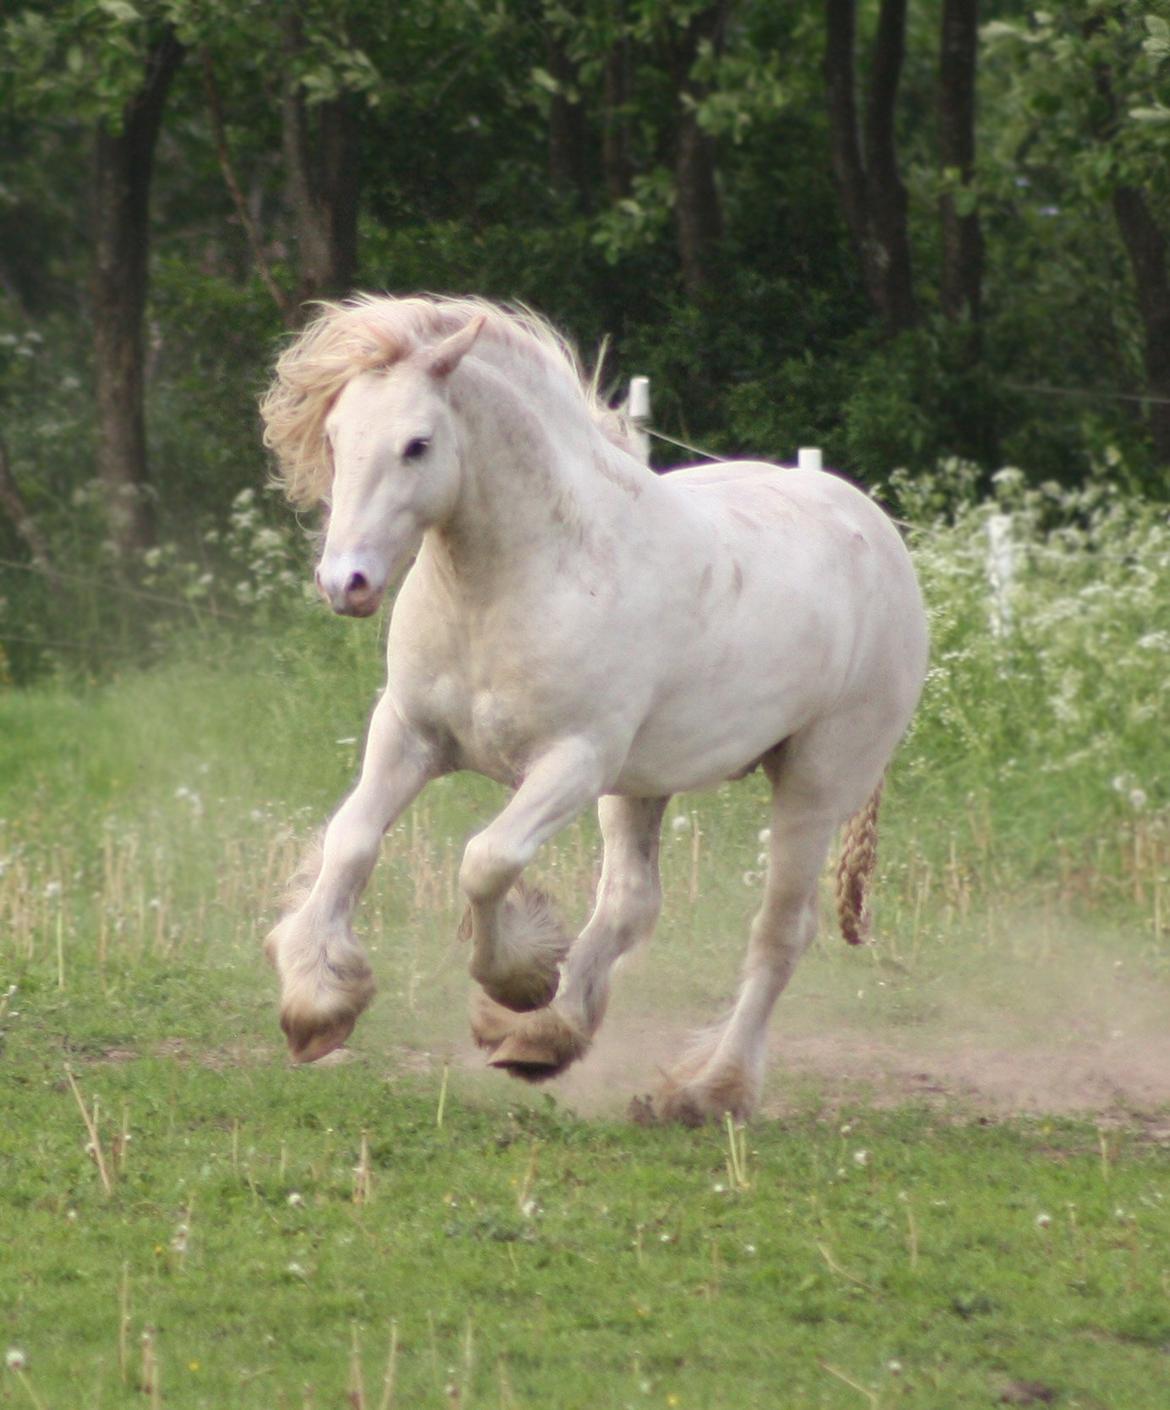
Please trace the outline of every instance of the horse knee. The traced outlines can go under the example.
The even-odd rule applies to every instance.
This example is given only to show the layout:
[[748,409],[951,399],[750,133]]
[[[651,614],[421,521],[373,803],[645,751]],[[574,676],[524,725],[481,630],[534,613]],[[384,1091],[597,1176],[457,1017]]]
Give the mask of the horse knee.
[[505,891],[523,868],[527,859],[513,855],[500,845],[499,841],[492,837],[490,830],[478,834],[469,841],[465,849],[459,873],[459,885],[471,902],[480,903],[493,900]]

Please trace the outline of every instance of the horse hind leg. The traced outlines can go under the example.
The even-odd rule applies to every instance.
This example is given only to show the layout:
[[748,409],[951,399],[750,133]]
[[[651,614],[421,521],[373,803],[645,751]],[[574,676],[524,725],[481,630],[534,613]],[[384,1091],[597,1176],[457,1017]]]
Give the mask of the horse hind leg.
[[746,1120],[758,1102],[765,1067],[767,1025],[772,1009],[816,932],[819,877],[839,819],[839,813],[785,788],[775,776],[768,866],[762,904],[752,924],[743,978],[734,1008],[728,1020],[698,1039],[692,1049],[667,1076],[656,1105],[663,1118],[693,1125],[728,1114]]
[[613,965],[629,949],[652,932],[662,904],[658,867],[659,833],[667,799],[632,799],[608,796],[599,800],[598,810],[604,845],[603,868],[593,915],[567,956],[556,998],[550,1007],[530,1014],[516,1014],[479,993],[472,1003],[472,1029],[478,1043],[490,1051],[489,1064],[534,1082],[554,1076],[584,1055],[605,1014]]

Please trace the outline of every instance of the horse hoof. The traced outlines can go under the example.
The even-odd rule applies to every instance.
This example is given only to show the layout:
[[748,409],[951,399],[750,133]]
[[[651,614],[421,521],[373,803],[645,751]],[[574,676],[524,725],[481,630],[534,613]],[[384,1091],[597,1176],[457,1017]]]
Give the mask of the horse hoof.
[[580,1028],[555,1010],[547,1010],[528,1016],[518,1016],[481,994],[472,1004],[472,1030],[477,1042],[490,1051],[488,1065],[534,1083],[558,1075],[586,1053],[590,1041]]
[[284,1015],[280,1021],[287,1038],[290,1054],[294,1062],[301,1065],[317,1062],[343,1045],[352,1033],[356,1020],[356,1015],[339,1016],[324,1024],[313,1020]]
[[573,1056],[560,1052],[550,1043],[518,1033],[513,1033],[504,1038],[488,1060],[490,1066],[507,1072],[512,1076],[534,1083],[550,1079],[564,1071],[573,1060]]
[[756,1103],[756,1093],[742,1072],[734,1068],[720,1074],[709,1075],[701,1081],[680,1082],[668,1080],[659,1094],[658,1111],[663,1122],[680,1124],[689,1127],[697,1127],[713,1122],[721,1122],[730,1116],[736,1122],[750,1119]]
[[659,1120],[652,1098],[648,1095],[639,1096],[635,1095],[630,1101],[627,1112],[628,1118],[633,1124],[647,1127],[659,1125]]
[[512,1030],[518,1020],[515,1012],[495,1002],[480,988],[473,992],[469,1007],[469,1018],[473,1039],[479,1047],[493,1052]]
[[660,1102],[657,1117],[658,1121],[664,1124],[677,1124],[690,1128],[697,1128],[718,1119],[718,1113],[704,1101],[691,1092],[679,1091],[663,1097]]

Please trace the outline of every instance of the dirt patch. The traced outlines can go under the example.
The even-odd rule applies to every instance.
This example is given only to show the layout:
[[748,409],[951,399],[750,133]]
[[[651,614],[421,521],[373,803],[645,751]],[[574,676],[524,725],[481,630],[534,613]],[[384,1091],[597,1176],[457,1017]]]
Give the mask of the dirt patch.
[[[812,1100],[838,1106],[860,1103],[888,1106],[912,1100],[997,1116],[1044,1113],[1143,1122],[1154,1140],[1170,1136],[1170,983],[1165,976],[1115,958],[1118,949],[1111,939],[1072,945],[1058,964],[988,954],[986,965],[947,960],[888,982],[835,956],[813,963],[780,1001],[773,1019],[761,1115],[776,1118]],[[546,1088],[581,1114],[617,1114],[627,1109],[631,1098],[650,1091],[683,1050],[695,1028],[717,1016],[714,1009],[688,1024],[686,1011],[666,1015],[648,980],[648,965],[628,993],[616,992],[608,1019],[586,1059]]]
[[[845,1030],[796,1037],[777,1034],[770,1046],[770,1062],[761,1109],[763,1117],[780,1117],[813,1097],[834,1107],[860,1103],[889,1106],[910,1101],[943,1104],[994,1115],[1038,1114],[1143,1117],[1152,1138],[1170,1140],[1170,1120],[1155,1119],[1170,1108],[1170,1034],[1115,1039],[996,1047],[959,1034],[927,1050],[917,1041],[911,1051],[889,1038]],[[650,1091],[684,1047],[689,1035],[682,1026],[644,1020],[608,1025],[585,1060],[546,1088],[569,1107],[587,1115],[612,1115],[626,1110],[631,1098]],[[460,1056],[472,1067],[483,1061],[471,1046]]]
[[[776,1066],[791,1077],[811,1078],[839,1097],[867,1093],[871,1099],[885,1104],[910,1098],[954,1100],[997,1113],[1099,1114],[1112,1111],[1153,1112],[1170,1105],[1170,1034],[1142,1038],[991,1047],[961,1035],[929,1052],[906,1053],[889,1041],[869,1036],[842,1034],[782,1042],[775,1054]],[[783,1108],[783,1099],[776,1094],[769,1104]]]

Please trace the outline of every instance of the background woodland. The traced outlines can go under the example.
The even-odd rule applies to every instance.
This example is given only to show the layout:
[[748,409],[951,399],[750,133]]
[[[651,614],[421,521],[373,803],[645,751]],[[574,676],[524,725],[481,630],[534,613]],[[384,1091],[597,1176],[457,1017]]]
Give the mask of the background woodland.
[[[219,588],[225,555],[266,553],[297,580],[297,537],[273,496],[247,497],[265,482],[255,406],[281,335],[304,319],[306,301],[359,289],[465,291],[529,302],[565,330],[591,362],[608,338],[604,380],[616,399],[634,372],[653,378],[656,427],[715,453],[790,458],[802,443],[876,489],[897,469],[967,495],[1009,464],[1029,483],[1078,487],[1099,479],[1148,497],[1166,495],[1170,436],[1170,0],[1065,5],[1048,11],[990,0],[845,0],[769,5],[740,0],[335,0],[57,0],[16,6],[0,26],[0,632],[8,677],[22,681],[54,666],[96,672],[146,650],[167,611],[231,614]],[[250,514],[246,544],[232,526]]]

